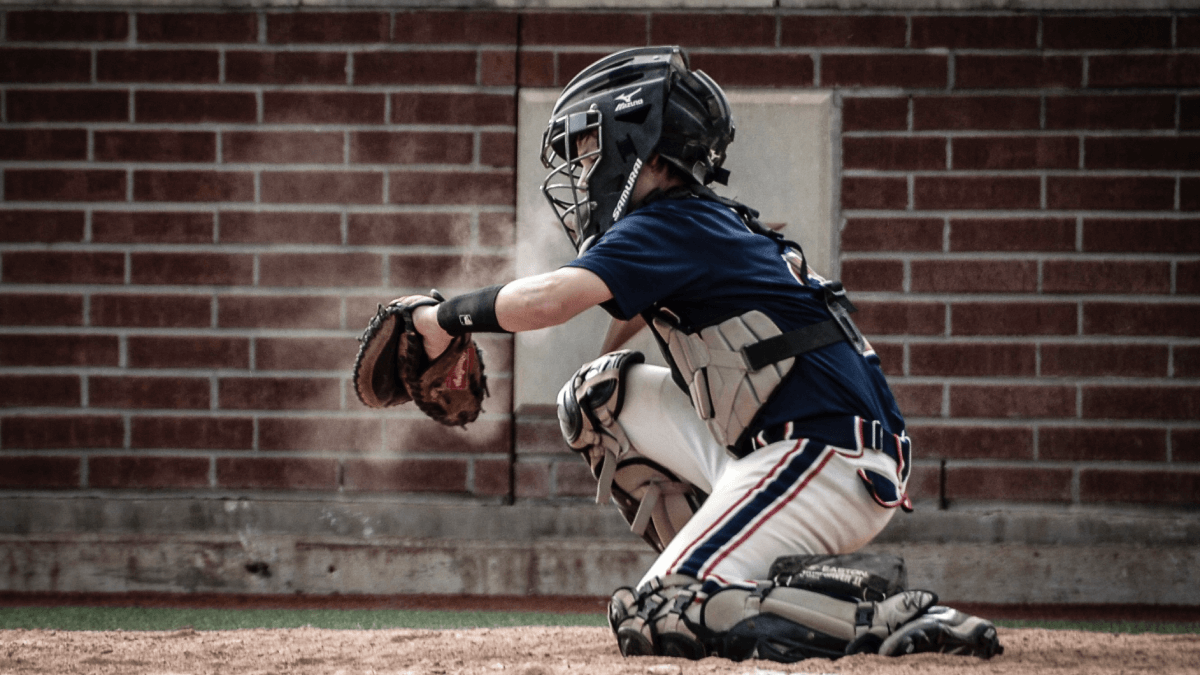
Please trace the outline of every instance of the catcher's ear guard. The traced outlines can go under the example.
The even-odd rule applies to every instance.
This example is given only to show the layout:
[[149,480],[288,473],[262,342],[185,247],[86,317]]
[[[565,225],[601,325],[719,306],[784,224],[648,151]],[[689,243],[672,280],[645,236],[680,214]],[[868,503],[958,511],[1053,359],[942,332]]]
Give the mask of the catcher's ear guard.
[[406,326],[411,323],[411,313],[416,307],[439,304],[435,299],[424,299],[409,303],[397,301],[386,306],[380,305],[376,314],[360,338],[360,345],[353,371],[353,386],[360,403],[372,408],[384,408],[408,403],[412,398],[399,374],[399,354],[406,336]]

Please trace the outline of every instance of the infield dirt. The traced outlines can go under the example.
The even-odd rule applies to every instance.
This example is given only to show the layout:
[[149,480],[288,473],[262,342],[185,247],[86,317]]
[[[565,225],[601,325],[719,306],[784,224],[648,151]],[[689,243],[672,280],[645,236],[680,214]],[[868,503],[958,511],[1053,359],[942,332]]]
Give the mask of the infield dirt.
[[850,675],[938,675],[957,673],[1073,675],[1151,673],[1158,675],[1196,673],[1200,658],[1200,635],[1114,634],[1032,629],[999,629],[1005,654],[986,661],[977,658],[927,654],[899,658],[859,655],[834,661],[810,660],[788,665],[762,661],[733,662],[712,657],[698,662],[656,657],[622,658],[607,628],[517,628],[432,631],[428,630],[331,630],[310,628],[269,630],[142,632],[102,632],[31,630],[0,630],[0,673],[118,673],[125,675],[211,674],[246,675],[285,673],[298,675],[403,674],[439,675],[512,673],[520,675],[560,675],[564,673],[674,675],[797,673],[838,673]]

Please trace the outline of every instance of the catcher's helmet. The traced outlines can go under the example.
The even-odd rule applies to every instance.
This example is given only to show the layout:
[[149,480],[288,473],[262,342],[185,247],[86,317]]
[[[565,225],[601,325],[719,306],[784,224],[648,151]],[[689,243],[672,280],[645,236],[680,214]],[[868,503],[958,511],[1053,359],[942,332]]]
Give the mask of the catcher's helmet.
[[[550,171],[541,188],[580,255],[614,223],[626,214],[629,196],[643,164],[656,152],[699,185],[726,181],[728,172],[722,168],[726,148],[733,140],[735,131],[728,100],[719,86],[702,71],[690,71],[687,54],[678,47],[646,47],[621,51],[599,60],[574,77],[557,100],[542,142],[542,161]],[[577,141],[595,133],[595,149],[581,153]]]

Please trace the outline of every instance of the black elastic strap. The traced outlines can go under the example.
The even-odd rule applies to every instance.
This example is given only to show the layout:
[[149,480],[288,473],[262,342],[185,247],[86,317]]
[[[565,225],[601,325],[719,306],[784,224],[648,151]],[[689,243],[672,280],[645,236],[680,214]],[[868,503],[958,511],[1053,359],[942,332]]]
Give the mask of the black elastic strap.
[[770,364],[843,341],[847,338],[836,321],[831,319],[745,346],[742,351],[751,370],[756,371]]
[[510,333],[499,325],[495,309],[496,299],[504,284],[498,284],[457,296],[439,304],[437,308],[437,320],[440,327],[453,337],[477,332]]

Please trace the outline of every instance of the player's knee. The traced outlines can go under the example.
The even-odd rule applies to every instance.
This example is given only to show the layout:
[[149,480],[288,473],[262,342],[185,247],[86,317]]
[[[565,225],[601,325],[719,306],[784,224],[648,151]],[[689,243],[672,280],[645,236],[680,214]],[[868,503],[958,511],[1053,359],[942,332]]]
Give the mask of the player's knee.
[[629,367],[644,362],[644,354],[629,349],[607,354],[581,367],[564,385],[558,394],[558,414],[561,432],[568,445],[578,452],[585,453],[598,446],[618,451],[625,437],[617,422],[624,403],[625,381]]

